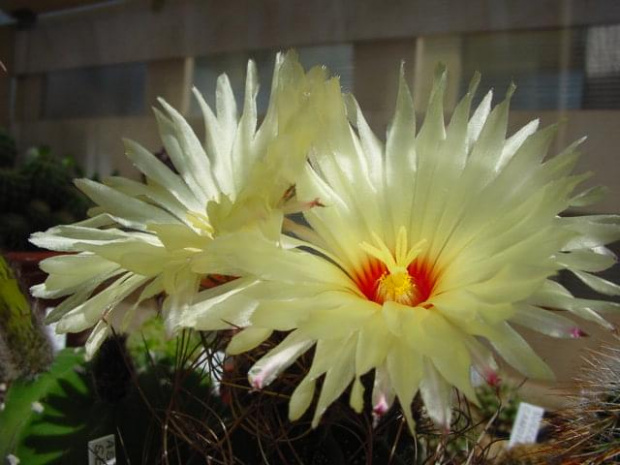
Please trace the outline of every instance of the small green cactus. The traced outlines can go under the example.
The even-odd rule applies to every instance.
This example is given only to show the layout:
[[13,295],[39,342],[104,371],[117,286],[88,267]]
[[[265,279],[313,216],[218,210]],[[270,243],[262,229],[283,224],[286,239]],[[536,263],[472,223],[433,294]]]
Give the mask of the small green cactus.
[[29,181],[28,177],[12,168],[6,168],[0,168],[0,211],[5,212],[19,212],[23,210],[24,205],[28,202],[30,195]]
[[53,355],[51,344],[43,330],[40,321],[31,311],[30,305],[20,289],[16,279],[4,258],[0,257],[0,380],[9,381],[21,376],[30,376],[45,370],[52,361]]
[[15,144],[6,131],[0,128],[0,250],[31,250],[35,248],[27,240],[33,232],[44,230],[60,224],[68,224],[86,218],[90,202],[73,184],[73,178],[82,176],[83,172],[72,157],[57,158],[53,156],[48,147],[31,148],[26,154],[21,164],[17,166],[17,152]]
[[5,250],[26,250],[29,248],[28,237],[32,230],[28,220],[25,216],[17,213],[4,213],[0,215],[0,249]]
[[22,169],[22,173],[28,178],[30,187],[30,198],[35,199],[43,200],[50,205],[51,210],[61,208],[66,199],[65,187],[71,185],[73,174],[60,160],[53,157],[48,149],[41,149],[30,161],[26,163]]

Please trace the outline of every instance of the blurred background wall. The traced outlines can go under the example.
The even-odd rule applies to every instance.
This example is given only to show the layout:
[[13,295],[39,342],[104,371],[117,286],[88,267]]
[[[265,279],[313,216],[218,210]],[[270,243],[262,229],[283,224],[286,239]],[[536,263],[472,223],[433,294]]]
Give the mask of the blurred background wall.
[[[620,212],[620,168],[616,152],[620,142],[620,2],[613,0],[469,0],[318,0],[314,1],[280,0],[110,0],[0,0],[4,25],[0,26],[0,58],[9,72],[0,74],[0,125],[10,126],[21,149],[40,144],[50,145],[57,154],[72,154],[92,173],[108,174],[115,169],[130,177],[133,173],[123,156],[121,137],[130,136],[156,151],[160,147],[150,109],[160,95],[179,109],[199,128],[198,111],[190,96],[191,85],[197,86],[210,100],[218,73],[226,71],[241,99],[247,58],[257,61],[263,84],[269,82],[275,51],[295,47],[306,66],[324,63],[340,76],[343,88],[354,92],[379,136],[383,133],[393,109],[400,60],[404,60],[419,112],[425,108],[434,67],[439,60],[448,65],[450,73],[446,110],[451,111],[476,69],[484,73],[480,89],[494,88],[498,101],[512,80],[518,85],[512,107],[511,131],[539,116],[544,125],[561,120],[556,150],[587,133],[581,169],[596,171],[592,184],[607,184],[612,193],[595,208],[600,212]],[[268,85],[264,85],[260,103],[266,108]]]

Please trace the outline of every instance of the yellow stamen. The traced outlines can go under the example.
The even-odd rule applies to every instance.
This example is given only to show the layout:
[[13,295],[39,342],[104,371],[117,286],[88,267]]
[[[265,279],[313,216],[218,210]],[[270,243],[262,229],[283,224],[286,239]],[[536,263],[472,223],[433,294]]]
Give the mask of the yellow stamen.
[[418,300],[418,293],[415,284],[407,271],[393,274],[384,273],[378,281],[376,296],[381,302],[392,301],[407,305],[411,305]]

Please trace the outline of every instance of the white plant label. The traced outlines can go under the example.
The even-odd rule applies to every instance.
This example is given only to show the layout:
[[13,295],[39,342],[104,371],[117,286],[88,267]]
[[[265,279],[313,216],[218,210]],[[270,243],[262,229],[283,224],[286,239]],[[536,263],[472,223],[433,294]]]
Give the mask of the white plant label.
[[115,438],[113,434],[111,435],[105,436],[88,442],[88,449],[89,465],[116,465],[115,442]]
[[541,407],[523,402],[521,402],[519,406],[516,418],[512,430],[508,446],[510,448],[518,444],[531,444],[536,442],[536,438],[538,434],[544,413],[544,409]]

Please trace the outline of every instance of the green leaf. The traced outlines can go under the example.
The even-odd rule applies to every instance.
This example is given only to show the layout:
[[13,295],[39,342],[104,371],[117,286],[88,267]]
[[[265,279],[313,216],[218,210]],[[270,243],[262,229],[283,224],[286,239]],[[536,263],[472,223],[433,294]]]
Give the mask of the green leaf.
[[34,412],[32,406],[34,402],[39,402],[51,395],[61,393],[63,388],[60,384],[60,380],[71,385],[79,392],[85,392],[84,380],[74,368],[84,361],[83,351],[76,351],[72,349],[65,349],[59,353],[49,371],[32,380],[18,380],[11,384],[5,400],[5,409],[0,412],[0,457],[4,459],[7,454],[13,453],[19,457],[22,463],[48,463],[52,456],[32,458],[18,455],[18,449],[23,431],[41,414]]

